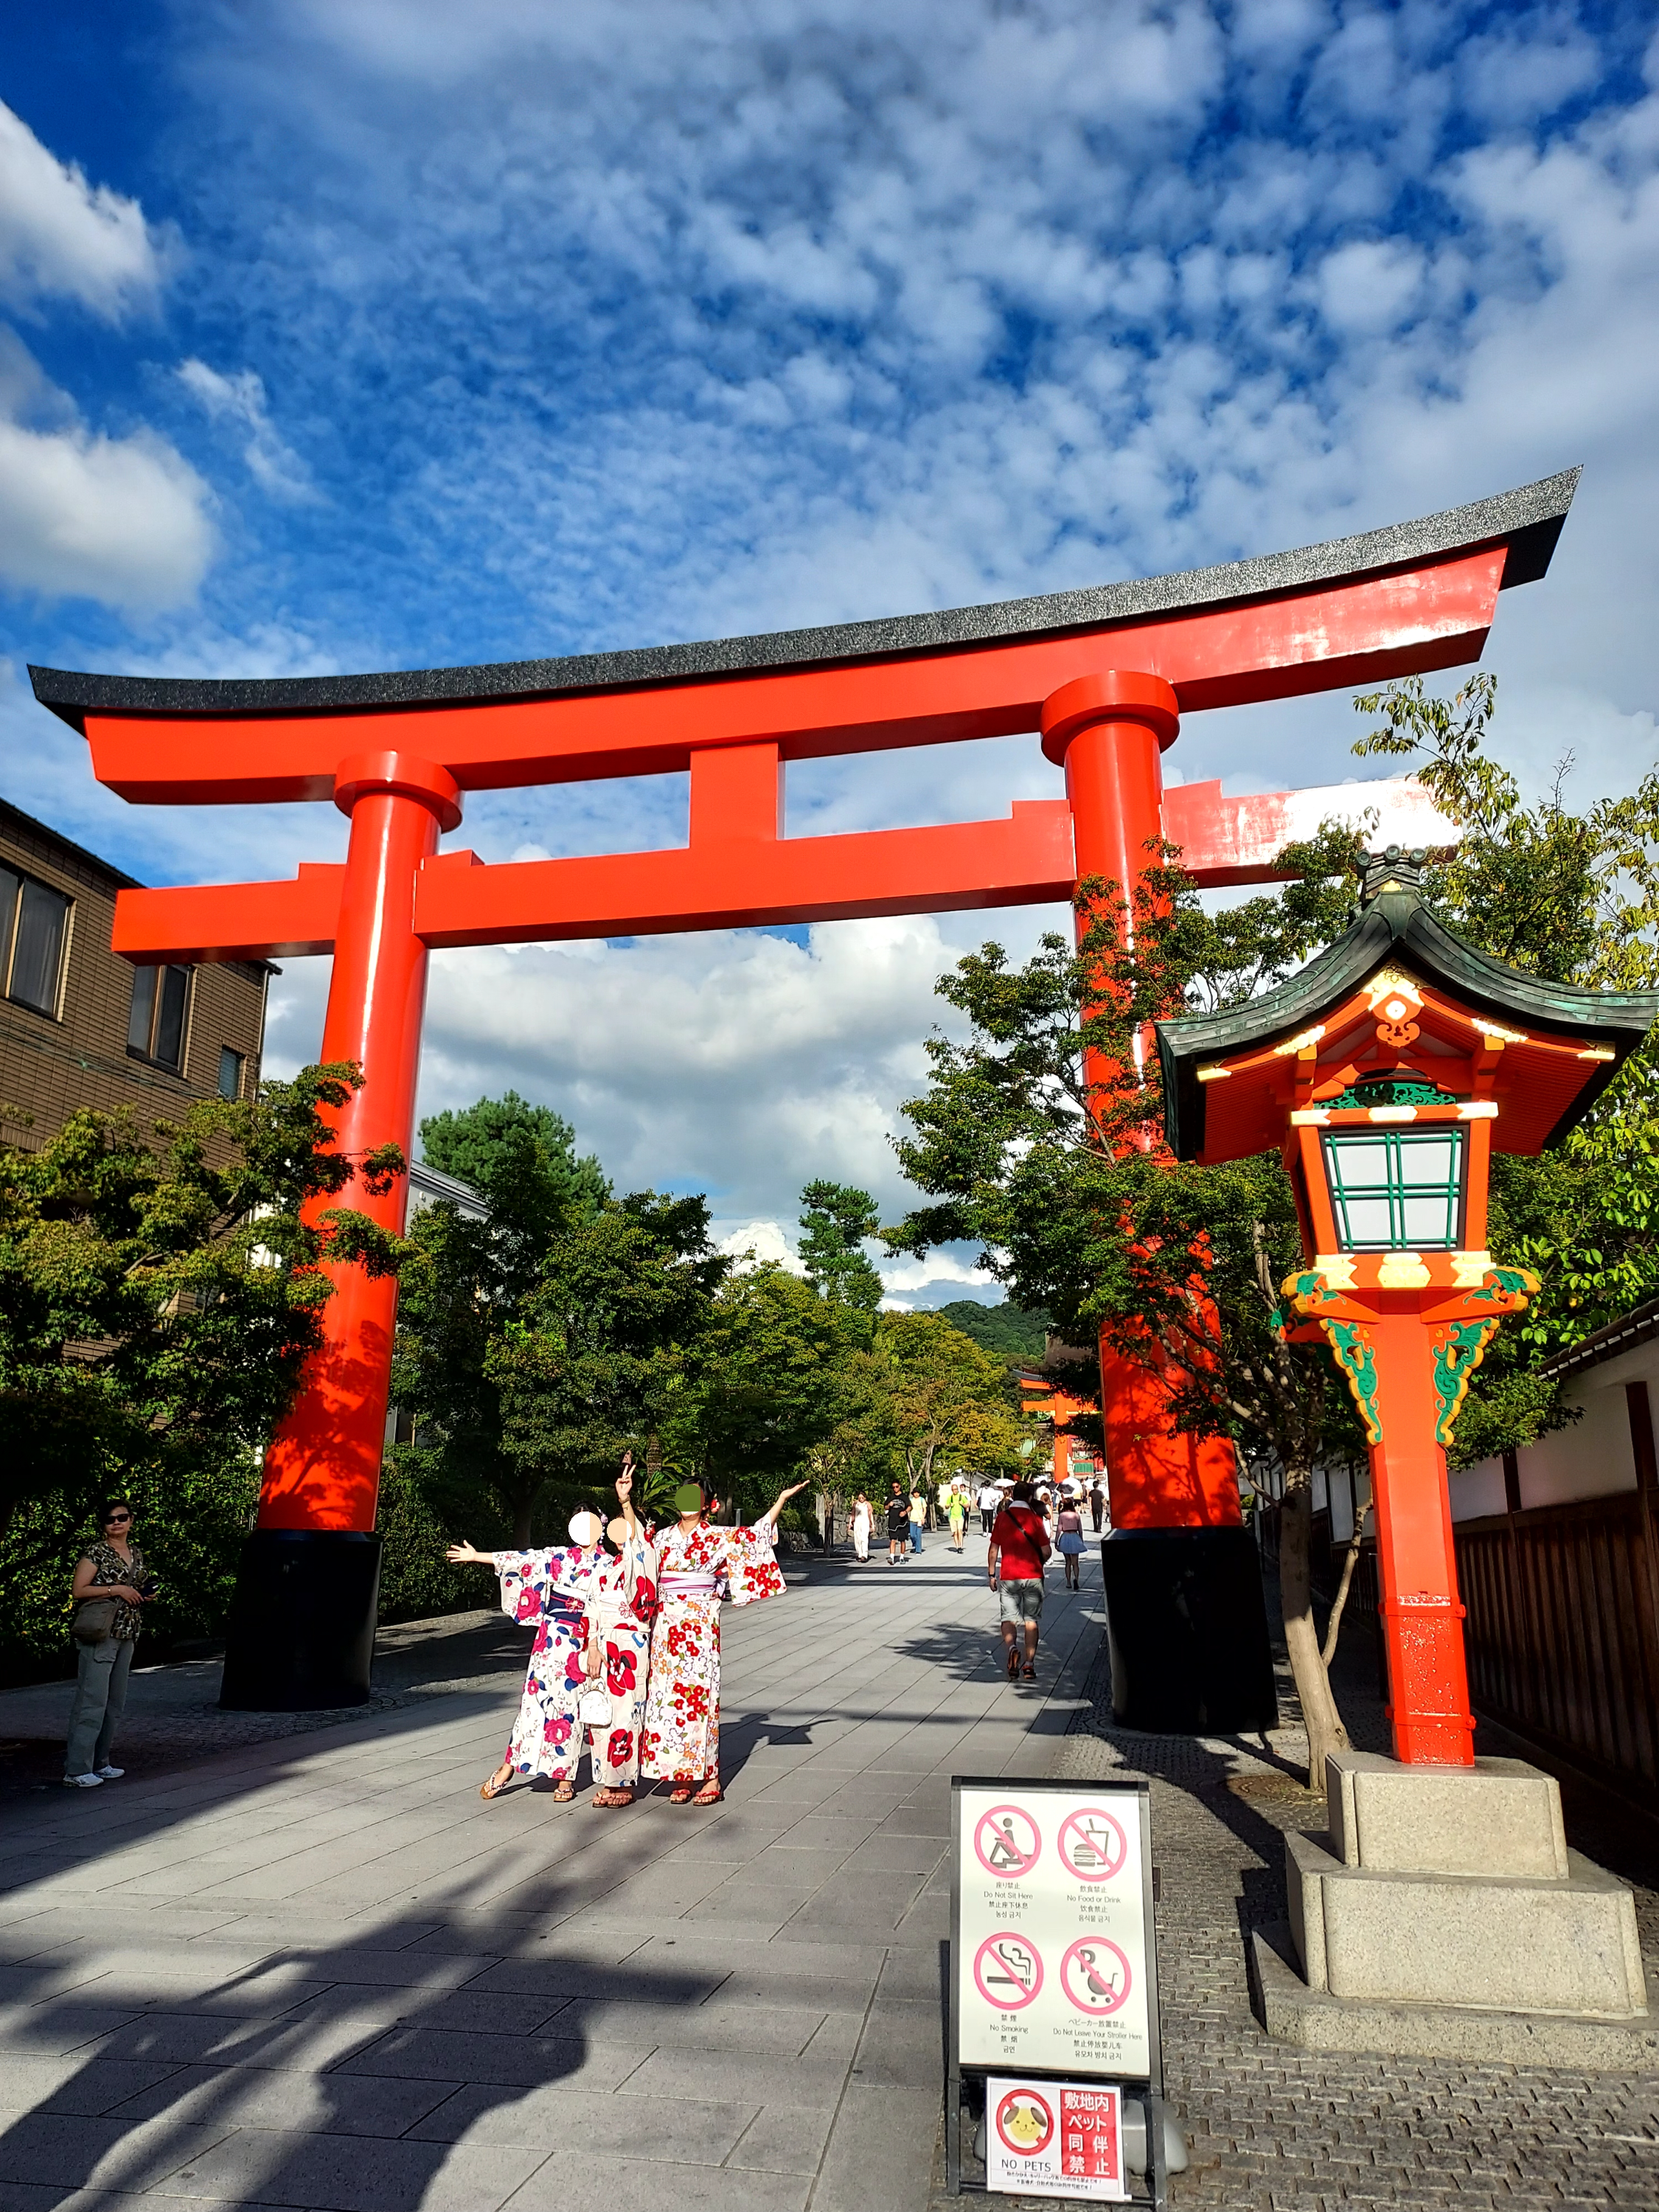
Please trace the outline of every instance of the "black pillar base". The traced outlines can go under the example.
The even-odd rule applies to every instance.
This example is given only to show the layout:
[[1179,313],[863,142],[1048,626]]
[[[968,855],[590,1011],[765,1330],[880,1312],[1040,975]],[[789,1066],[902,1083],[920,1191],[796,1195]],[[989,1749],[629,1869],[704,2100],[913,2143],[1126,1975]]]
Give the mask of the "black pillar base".
[[220,1705],[235,1711],[296,1712],[360,1705],[369,1699],[382,1539],[378,1534],[260,1528],[246,1540],[229,1624]]
[[1259,1558],[1251,1531],[1240,1528],[1115,1531],[1101,1545],[1115,1723],[1123,1728],[1150,1733],[1211,1734],[1261,1730],[1278,1726],[1279,1715]]

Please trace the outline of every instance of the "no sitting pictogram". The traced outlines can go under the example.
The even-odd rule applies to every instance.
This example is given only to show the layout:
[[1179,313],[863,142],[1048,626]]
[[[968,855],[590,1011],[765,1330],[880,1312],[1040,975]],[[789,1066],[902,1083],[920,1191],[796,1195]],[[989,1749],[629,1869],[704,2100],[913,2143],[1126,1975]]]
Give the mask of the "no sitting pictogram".
[[974,1850],[982,1868],[1002,1881],[1016,1879],[1030,1873],[1036,1864],[1042,1848],[1041,1835],[1033,1819],[1024,1808],[1010,1803],[993,1807],[981,1816],[974,1831]]

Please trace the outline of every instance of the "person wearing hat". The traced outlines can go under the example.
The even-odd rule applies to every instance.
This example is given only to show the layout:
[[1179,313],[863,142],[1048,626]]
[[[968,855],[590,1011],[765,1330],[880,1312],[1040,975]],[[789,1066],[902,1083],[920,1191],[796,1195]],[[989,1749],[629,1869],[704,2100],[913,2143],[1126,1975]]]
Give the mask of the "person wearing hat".
[[582,1740],[577,1708],[586,1685],[585,1604],[599,1559],[605,1522],[598,1513],[582,1510],[569,1518],[569,1546],[538,1551],[479,1552],[467,1541],[451,1545],[445,1554],[449,1563],[489,1565],[501,1580],[501,1607],[509,1619],[537,1627],[520,1705],[503,1762],[480,1788],[480,1796],[492,1800],[507,1786],[514,1774],[554,1779],[556,1802],[570,1802]]
[[708,1524],[706,1492],[696,1483],[682,1484],[674,1495],[678,1521],[657,1536],[658,1610],[653,1629],[641,1772],[643,1778],[672,1782],[670,1802],[714,1805],[723,1796],[719,1778],[720,1614],[722,1603],[745,1604],[781,1593],[785,1586],[772,1549],[778,1516],[787,1500],[806,1486],[804,1481],[785,1489],[761,1520],[746,1528],[729,1528]]

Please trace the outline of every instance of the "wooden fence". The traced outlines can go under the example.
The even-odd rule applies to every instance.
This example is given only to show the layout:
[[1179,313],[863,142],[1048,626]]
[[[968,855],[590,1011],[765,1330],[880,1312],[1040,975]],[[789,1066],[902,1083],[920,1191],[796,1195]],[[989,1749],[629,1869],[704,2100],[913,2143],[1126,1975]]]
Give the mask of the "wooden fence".
[[1547,1506],[1459,1523],[1455,1533],[1472,1698],[1475,1708],[1632,1796],[1659,1810],[1659,1553],[1655,1551],[1651,1492],[1645,1490]]

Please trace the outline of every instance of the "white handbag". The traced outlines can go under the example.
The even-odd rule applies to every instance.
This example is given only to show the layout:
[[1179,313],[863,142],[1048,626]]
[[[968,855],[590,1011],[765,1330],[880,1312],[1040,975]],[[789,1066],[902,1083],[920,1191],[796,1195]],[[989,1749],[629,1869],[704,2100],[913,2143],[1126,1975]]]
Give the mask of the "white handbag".
[[578,1717],[582,1725],[591,1727],[608,1726],[611,1716],[611,1700],[605,1690],[595,1689],[584,1692],[579,1701]]

